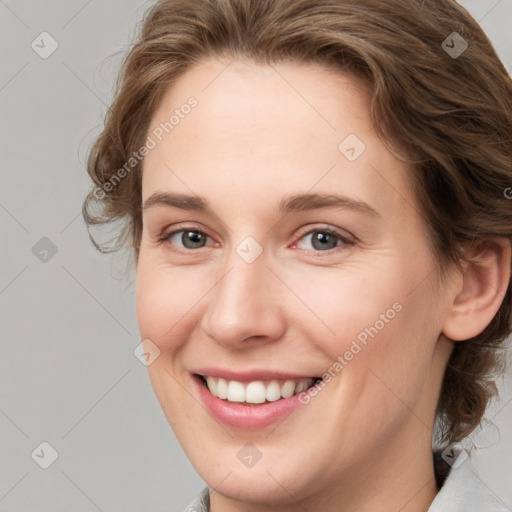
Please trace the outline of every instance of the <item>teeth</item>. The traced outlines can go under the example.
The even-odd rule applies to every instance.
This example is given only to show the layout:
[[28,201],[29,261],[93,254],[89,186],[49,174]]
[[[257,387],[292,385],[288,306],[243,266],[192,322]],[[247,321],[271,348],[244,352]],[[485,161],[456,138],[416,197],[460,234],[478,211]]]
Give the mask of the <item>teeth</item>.
[[250,382],[245,390],[245,400],[249,403],[264,403],[266,399],[266,392],[265,387],[262,382],[258,381]]
[[229,381],[227,389],[227,400],[233,402],[241,402],[245,401],[245,389],[243,384],[239,382],[235,381]]
[[309,387],[307,382],[306,381],[302,381],[301,383],[300,381],[295,390],[295,393],[298,394],[304,391]]
[[281,389],[281,395],[285,398],[291,397],[293,394],[295,390],[296,385],[294,381],[290,380],[289,380],[284,383],[284,384]]
[[222,399],[226,399],[231,402],[242,402],[260,404],[266,401],[270,402],[278,400],[282,398],[288,398],[309,388],[316,380],[312,378],[308,378],[282,381],[272,380],[266,384],[261,381],[253,381],[245,384],[237,381],[226,381],[225,379],[207,376],[206,383],[209,390],[216,397]]
[[217,380],[212,377],[208,376],[207,378],[206,376],[207,385],[212,394],[213,394],[216,396],[218,395],[218,391]]
[[275,401],[281,398],[281,390],[278,381],[274,380],[272,380],[267,386],[265,392],[266,400],[269,401]]
[[[227,383],[224,379],[220,378],[218,380],[212,377],[213,381],[217,380],[217,384],[216,395],[218,398],[225,399],[227,398],[227,387],[228,389]],[[212,393],[213,395],[213,391],[210,390]]]

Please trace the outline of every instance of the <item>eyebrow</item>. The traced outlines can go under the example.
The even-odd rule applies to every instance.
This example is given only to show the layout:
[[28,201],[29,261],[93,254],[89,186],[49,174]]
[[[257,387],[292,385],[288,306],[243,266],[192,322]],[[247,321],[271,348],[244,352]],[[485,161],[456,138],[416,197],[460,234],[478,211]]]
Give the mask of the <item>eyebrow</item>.
[[[329,207],[334,207],[351,210],[373,216],[380,216],[378,212],[368,204],[362,201],[339,195],[311,193],[300,193],[286,196],[277,204],[277,213],[284,213],[304,211]],[[199,196],[159,192],[155,192],[143,204],[142,209],[145,211],[156,206],[168,206],[186,210],[197,211],[207,213],[213,213],[207,200]]]

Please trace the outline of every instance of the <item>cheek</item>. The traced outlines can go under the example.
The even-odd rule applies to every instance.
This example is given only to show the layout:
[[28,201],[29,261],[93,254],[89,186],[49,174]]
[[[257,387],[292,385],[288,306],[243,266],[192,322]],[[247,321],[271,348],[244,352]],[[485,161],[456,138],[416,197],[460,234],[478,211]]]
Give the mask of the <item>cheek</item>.
[[[368,377],[371,370],[400,392],[405,392],[426,376],[440,330],[440,325],[436,302],[429,283],[418,284],[422,269],[408,268],[399,262],[387,267],[381,266],[373,272],[369,266],[364,273],[358,268],[336,270],[337,274],[318,272],[307,281],[295,279],[293,285],[298,297],[308,297],[304,302],[315,315],[303,310],[301,315],[295,315],[303,338],[314,344],[331,362],[331,373],[338,375],[343,372],[349,386],[373,386]],[[374,382],[377,395],[382,383]]]
[[[394,425],[410,416],[410,410],[415,409],[424,391],[425,382],[429,382],[432,362],[439,334],[439,328],[435,308],[435,302],[429,288],[425,287],[412,293],[405,288],[380,294],[380,299],[375,298],[363,316],[365,325],[361,322],[353,328],[350,335],[343,340],[344,358],[347,362],[342,374],[347,387],[346,392],[353,396],[357,396],[361,406],[361,416],[388,426],[392,430]],[[420,416],[428,423],[428,417],[422,412]],[[352,308],[352,314],[357,315],[357,308]]]
[[162,350],[177,349],[176,345],[180,340],[176,333],[183,330],[193,313],[194,307],[207,290],[206,284],[195,274],[188,273],[182,270],[165,268],[160,265],[142,261],[139,265],[137,271],[136,304],[136,312],[141,337],[152,339]]
[[149,377],[156,396],[172,428],[176,427],[175,421],[183,414],[177,411],[185,411],[193,405],[187,402],[188,395],[183,396],[182,388],[176,379],[179,373],[180,359],[180,349],[186,341],[185,329],[190,328],[189,322],[192,315],[189,314],[197,300],[191,287],[186,285],[185,281],[189,284],[189,279],[181,278],[176,271],[172,272],[151,260],[145,258],[141,251],[137,271],[136,300],[136,311],[141,340],[149,339],[159,348],[160,354],[147,368]]
[[156,342],[161,338],[166,329],[169,329],[168,317],[169,311],[172,311],[172,301],[166,309],[162,307],[166,302],[172,298],[164,279],[156,279],[156,275],[143,267],[139,266],[137,277],[136,300],[136,309],[137,319],[141,336],[144,339],[148,338]]
[[[297,296],[301,298],[302,304],[296,303],[293,315],[305,334],[304,339],[313,340],[322,347],[322,351],[334,357],[348,350],[353,340],[357,340],[363,345],[370,339],[388,330],[390,325],[395,323],[402,310],[405,295],[401,290],[407,288],[403,283],[391,278],[392,272],[381,269],[373,275],[368,270],[363,271],[358,267],[338,269],[312,269],[307,280],[300,278],[298,274],[290,277],[288,281]],[[383,273],[388,278],[383,278]]]

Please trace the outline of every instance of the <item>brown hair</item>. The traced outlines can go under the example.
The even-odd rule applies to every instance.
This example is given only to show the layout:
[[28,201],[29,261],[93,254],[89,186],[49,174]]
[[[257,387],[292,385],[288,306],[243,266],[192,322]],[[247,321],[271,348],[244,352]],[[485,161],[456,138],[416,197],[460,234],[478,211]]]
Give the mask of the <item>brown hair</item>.
[[[87,226],[121,220],[125,222],[112,246],[95,245],[104,252],[130,245],[137,261],[142,230],[141,207],[141,160],[130,160],[145,143],[150,119],[166,89],[192,65],[211,55],[248,59],[267,64],[286,60],[324,64],[363,79],[371,90],[370,116],[377,132],[390,149],[411,164],[411,180],[431,235],[433,250],[443,270],[447,263],[461,261],[461,243],[490,236],[512,237],[512,201],[506,196],[512,185],[512,82],[484,32],[467,12],[453,0],[224,0],[160,0],[147,12],[138,39],[124,61],[116,87],[115,98],[106,117],[104,129],[89,152],[88,171],[96,187],[90,191],[82,207]],[[487,404],[496,392],[494,380],[500,361],[500,347],[511,330],[512,293],[510,283],[497,315],[480,335],[456,344],[447,367],[437,411],[443,441],[457,441],[468,435],[480,422]]]

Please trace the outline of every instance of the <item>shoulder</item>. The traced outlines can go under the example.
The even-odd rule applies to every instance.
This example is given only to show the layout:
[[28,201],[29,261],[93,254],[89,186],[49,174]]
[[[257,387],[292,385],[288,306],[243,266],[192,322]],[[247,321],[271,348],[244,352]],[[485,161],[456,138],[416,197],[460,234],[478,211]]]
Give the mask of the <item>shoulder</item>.
[[[443,459],[449,462],[447,474],[441,487],[428,512],[511,512],[493,493],[481,479],[473,465],[466,450],[458,448],[449,448],[449,452],[443,451]],[[441,467],[439,459],[442,455],[438,453],[435,457],[437,461],[436,467]]]
[[204,487],[201,491],[197,497],[189,504],[183,512],[209,512],[209,491],[208,487]]

